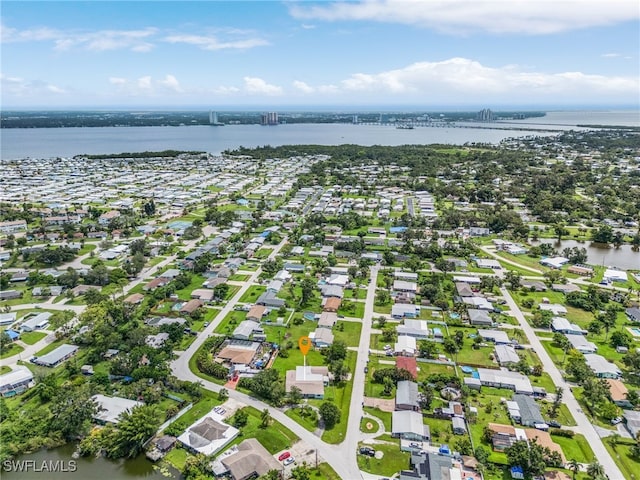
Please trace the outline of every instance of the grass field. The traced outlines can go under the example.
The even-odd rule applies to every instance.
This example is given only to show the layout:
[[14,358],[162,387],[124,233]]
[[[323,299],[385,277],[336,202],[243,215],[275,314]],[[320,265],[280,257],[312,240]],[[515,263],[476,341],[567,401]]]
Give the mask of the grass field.
[[260,295],[266,291],[266,287],[256,285],[252,285],[241,297],[239,301],[242,303],[254,303]]
[[[390,477],[393,476],[401,470],[408,469],[410,456],[408,452],[400,452],[398,444],[388,444],[374,444],[375,450],[383,453],[383,457],[380,459],[373,458],[365,455],[358,455],[357,458],[358,465],[360,469],[373,474]],[[360,446],[365,444],[360,444]]]
[[25,332],[20,335],[20,340],[29,345],[32,345],[36,343],[43,338],[44,338],[48,335],[47,334],[43,332],[34,331],[32,332]]
[[607,441],[603,442],[606,448],[609,452],[627,480],[637,478],[638,466],[638,459],[631,455],[631,450],[633,443],[630,439],[626,439],[620,441],[617,445],[613,446]]
[[573,438],[561,437],[563,436],[552,435],[552,439],[561,447],[567,460],[571,460],[574,459],[582,463],[590,463],[595,458],[592,450],[584,436],[580,434],[576,434]]

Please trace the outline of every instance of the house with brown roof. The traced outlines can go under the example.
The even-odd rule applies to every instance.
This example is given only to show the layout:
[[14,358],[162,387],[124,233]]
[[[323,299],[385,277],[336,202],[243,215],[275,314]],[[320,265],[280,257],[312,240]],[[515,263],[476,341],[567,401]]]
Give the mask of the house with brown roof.
[[609,390],[611,399],[616,405],[622,408],[633,408],[633,404],[627,399],[628,390],[622,381],[616,379],[609,378],[605,379],[609,386]]
[[156,289],[157,288],[162,287],[168,284],[169,280],[165,278],[157,277],[159,278],[155,278],[142,287],[144,291],[152,291]]
[[410,372],[414,379],[418,378],[417,377],[417,361],[415,357],[396,356],[396,368],[400,369],[404,369]]
[[266,307],[262,305],[253,305],[249,311],[246,317],[247,320],[251,320],[257,322],[261,322],[262,319],[266,312]]
[[236,452],[221,459],[221,463],[227,470],[233,480],[246,480],[252,478],[261,477],[271,470],[281,471],[282,465],[273,457],[259,441],[254,438],[250,438],[244,440],[236,446]]
[[325,303],[324,301],[323,310],[326,312],[337,312],[341,305],[341,298],[331,297],[326,299]]
[[124,302],[127,303],[135,305],[140,304],[144,299],[144,295],[139,293],[136,293],[131,295],[124,299]]
[[197,299],[192,299],[185,303],[180,309],[180,313],[183,314],[189,315],[196,311],[196,310],[204,305],[204,304],[201,300]]

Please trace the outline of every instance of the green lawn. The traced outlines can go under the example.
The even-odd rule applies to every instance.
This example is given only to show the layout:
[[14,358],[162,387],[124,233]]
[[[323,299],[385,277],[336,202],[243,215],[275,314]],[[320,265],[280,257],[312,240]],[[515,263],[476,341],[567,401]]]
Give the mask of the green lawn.
[[215,331],[216,333],[225,334],[230,334],[235,328],[239,323],[246,319],[247,312],[243,311],[235,310],[228,313],[216,328]]
[[364,314],[365,304],[361,302],[350,300],[343,301],[341,306],[338,310],[338,315],[342,315],[350,317],[363,318]]
[[234,281],[245,281],[249,279],[250,277],[250,275],[246,274],[234,274],[229,277],[229,280]]
[[175,468],[180,471],[183,469],[187,458],[189,455],[185,449],[176,447],[166,454],[163,460],[167,462]]
[[590,463],[595,458],[592,450],[584,436],[580,434],[576,434],[573,438],[569,438],[556,435],[551,436],[554,441],[561,447],[567,460],[571,460],[574,459],[582,463]]
[[[410,453],[406,452],[400,452],[398,444],[385,444],[372,445],[375,450],[383,452],[383,457],[380,459],[358,454],[357,459],[358,465],[361,470],[377,475],[390,477],[395,475],[400,471],[409,468]],[[361,443],[359,446],[366,445]]]
[[192,275],[191,280],[188,286],[182,289],[175,291],[175,294],[182,300],[187,301],[191,299],[191,293],[194,289],[201,288],[205,280],[205,277],[201,275]]
[[207,390],[202,389],[202,396],[197,402],[193,404],[193,407],[178,419],[175,423],[185,429],[197,420],[211,411],[214,407],[219,405],[222,403],[218,398],[218,394]]
[[[322,440],[331,444],[341,443],[344,439],[346,435],[351,397],[353,386],[353,379],[347,382],[343,382],[340,386],[331,385],[325,389],[325,400],[329,400],[334,402],[341,412],[341,421],[330,430],[325,430],[322,435]],[[355,352],[349,351],[347,354],[346,364],[348,365],[350,372],[354,371],[357,358]]]
[[44,338],[48,335],[47,334],[43,332],[34,331],[32,332],[25,332],[20,335],[20,340],[29,345],[32,345],[36,343],[43,338]]
[[254,303],[260,295],[266,291],[266,287],[257,285],[252,285],[241,297],[239,301],[242,303]]
[[3,349],[2,350],[0,354],[0,359],[10,357],[18,354],[24,350],[25,349],[21,346],[14,343]]
[[494,367],[498,364],[488,357],[494,352],[494,347],[482,347],[478,349],[473,349],[469,339],[467,342],[462,349],[457,355],[457,362],[464,365],[468,365],[486,367]]
[[312,478],[316,477],[320,478],[324,480],[341,480],[337,473],[333,469],[328,463],[324,462],[318,465],[317,469],[311,467],[312,474]]
[[295,434],[278,422],[272,419],[270,425],[265,428],[261,428],[261,412],[253,407],[245,407],[244,409],[248,414],[248,421],[247,425],[241,428],[241,433],[229,446],[239,443],[246,438],[255,438],[272,454],[291,447],[292,444],[299,440]]
[[637,457],[633,457],[631,454],[631,450],[633,443],[631,439],[626,439],[620,441],[617,445],[613,446],[607,441],[603,441],[605,447],[609,452],[627,480],[637,478],[638,467],[639,463]]
[[[360,431],[366,433],[370,434],[373,433],[378,433],[379,426],[378,423],[367,417],[363,417],[361,420],[360,425]],[[383,432],[379,432],[380,433],[385,433]]]
[[364,409],[367,413],[376,417],[382,420],[386,431],[391,433],[392,424],[391,426],[392,420],[392,416],[391,412],[385,412],[376,407],[377,408],[369,407],[365,407]]
[[296,408],[298,407],[286,410],[285,414],[301,425],[307,430],[312,432],[316,430],[317,426],[317,421],[311,421],[308,417],[300,415],[300,408]]
[[347,346],[351,346],[355,347],[359,345],[362,326],[361,322],[343,321],[338,321],[336,325],[333,329],[334,336],[334,340],[341,340],[345,342]]
[[0,367],[0,375],[7,373],[9,373],[11,370],[11,368],[5,365],[1,366]]

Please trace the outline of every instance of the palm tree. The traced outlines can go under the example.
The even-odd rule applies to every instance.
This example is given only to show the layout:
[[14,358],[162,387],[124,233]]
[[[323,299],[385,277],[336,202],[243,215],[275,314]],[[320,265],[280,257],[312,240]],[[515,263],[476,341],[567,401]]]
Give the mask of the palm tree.
[[575,479],[577,473],[580,469],[580,464],[577,460],[573,459],[567,463],[567,468],[573,472],[572,478]]
[[265,408],[261,413],[261,427],[265,428],[268,427],[271,421],[271,415],[268,409]]
[[591,479],[597,479],[600,477],[604,476],[604,469],[602,465],[596,460],[595,460],[588,465],[586,470],[588,475]]

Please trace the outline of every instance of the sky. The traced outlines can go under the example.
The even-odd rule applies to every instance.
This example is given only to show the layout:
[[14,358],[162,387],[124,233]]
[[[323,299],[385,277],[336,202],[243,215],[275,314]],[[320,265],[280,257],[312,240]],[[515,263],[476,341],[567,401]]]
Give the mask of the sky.
[[447,106],[526,107],[640,107],[640,8],[636,0],[375,0],[340,2],[278,1],[137,1],[1,1],[0,100],[2,108],[82,108],[193,107],[207,110],[237,107],[380,106],[391,105],[422,109]]

